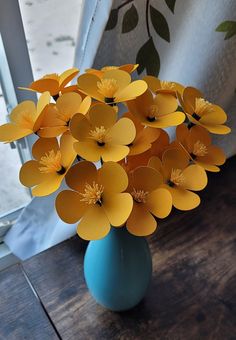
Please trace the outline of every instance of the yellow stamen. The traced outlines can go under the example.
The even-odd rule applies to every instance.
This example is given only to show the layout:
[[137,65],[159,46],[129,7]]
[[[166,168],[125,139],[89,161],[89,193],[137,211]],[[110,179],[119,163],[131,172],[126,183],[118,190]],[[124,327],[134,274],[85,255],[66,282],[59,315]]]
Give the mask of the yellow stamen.
[[119,87],[116,80],[112,78],[104,78],[106,79],[101,79],[98,83],[97,81],[98,92],[104,96],[106,98],[114,98],[115,94],[119,88]]
[[165,81],[160,81],[161,87],[161,89],[170,90],[174,90],[175,88],[175,84],[173,82]]
[[104,71],[114,70],[120,68],[117,66],[106,66],[102,68],[101,71],[106,72]]
[[201,117],[203,114],[212,112],[213,110],[213,105],[204,99],[202,98],[196,98],[195,101],[195,113],[199,116]]
[[208,152],[207,148],[203,143],[198,140],[194,145],[193,148],[193,154],[197,156],[205,156]]
[[51,74],[48,74],[44,76],[43,75],[43,79],[53,79],[59,81],[59,75],[55,73]]
[[131,193],[132,196],[134,200],[138,203],[146,203],[147,197],[149,193],[150,192],[146,192],[143,190],[136,190],[134,187],[133,190]]
[[151,121],[153,121],[157,118],[159,110],[157,105],[151,105],[148,107],[147,114],[147,119]]
[[91,139],[93,139],[99,143],[100,144],[101,144],[105,143],[106,139],[106,135],[107,131],[104,127],[105,126],[100,126],[102,127],[96,127],[95,130],[91,130],[89,133]]
[[185,179],[183,173],[181,169],[174,169],[172,168],[171,172],[170,181],[176,185],[176,186],[180,186],[183,185]]
[[39,162],[44,167],[39,167],[40,172],[44,173],[48,173],[59,172],[61,171],[63,167],[61,164],[61,152],[59,151],[55,152],[54,150],[51,150],[43,156],[41,158]]
[[95,204],[97,203],[101,205],[102,203],[102,194],[104,190],[104,187],[94,182],[93,181],[92,185],[86,183],[84,191],[84,193],[80,193],[81,197],[82,195],[81,201],[86,203],[90,205]]

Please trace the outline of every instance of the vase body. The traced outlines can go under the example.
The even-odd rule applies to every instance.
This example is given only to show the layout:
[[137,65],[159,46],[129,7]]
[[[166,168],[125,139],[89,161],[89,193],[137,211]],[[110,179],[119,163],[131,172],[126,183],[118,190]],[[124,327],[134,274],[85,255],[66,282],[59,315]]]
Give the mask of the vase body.
[[90,242],[86,251],[84,262],[84,272],[86,283],[91,294],[98,303],[113,311],[122,311],[130,309],[139,303],[144,297],[150,281],[152,273],[152,261],[148,243],[144,237],[137,237],[130,234],[125,227],[117,228],[112,227],[110,233],[103,239]]

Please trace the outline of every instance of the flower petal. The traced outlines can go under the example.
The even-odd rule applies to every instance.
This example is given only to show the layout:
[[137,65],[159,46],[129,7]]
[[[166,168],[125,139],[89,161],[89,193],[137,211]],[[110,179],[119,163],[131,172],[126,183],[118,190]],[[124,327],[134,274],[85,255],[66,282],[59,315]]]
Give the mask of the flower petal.
[[32,134],[32,130],[28,129],[24,129],[20,127],[17,125],[11,123],[7,123],[0,126],[0,141],[3,142],[11,142],[22,138],[28,135]]
[[101,147],[101,156],[104,162],[113,161],[113,162],[117,162],[121,160],[127,156],[129,152],[129,147],[127,146],[121,145],[117,145],[108,143],[103,147]]
[[75,153],[74,146],[75,140],[68,131],[61,136],[60,141],[61,160],[62,165],[66,168],[70,167],[74,160],[76,156],[76,151]]
[[[131,77],[130,74],[124,71],[117,69],[112,69],[114,70],[109,70],[104,72],[103,79],[115,79],[119,89],[118,88],[118,92],[125,88],[129,85],[131,81]],[[116,98],[116,93],[115,96]]]
[[47,138],[51,138],[56,137],[61,135],[68,130],[68,127],[66,126],[57,126],[53,127],[49,127],[41,128],[42,129],[38,130],[37,135],[40,137]]
[[198,140],[206,146],[209,146],[211,143],[211,137],[209,133],[206,129],[201,126],[197,125],[195,125],[190,129],[189,138],[189,145],[191,150],[193,150],[194,145]]
[[135,137],[136,133],[135,126],[133,122],[128,118],[121,118],[112,126],[106,136],[109,141],[111,138],[111,143],[114,144],[128,145],[128,144],[132,143]]
[[158,111],[160,115],[163,115],[174,112],[177,109],[178,105],[177,99],[172,95],[166,94],[157,94],[155,98],[154,99],[154,104],[158,106]]
[[66,125],[66,121],[59,118],[59,112],[55,104],[51,103],[50,103],[45,110],[45,113],[41,122],[41,128],[44,127],[53,127],[64,126]]
[[175,188],[168,187],[168,189],[172,195],[173,205],[177,209],[185,211],[186,210],[190,210],[196,208],[200,203],[200,199],[198,195],[190,191],[184,189],[178,188],[175,187]]
[[48,174],[47,175],[47,179],[43,181],[36,186],[32,189],[32,195],[35,196],[46,196],[54,192],[59,188],[64,177],[64,175],[60,175],[56,173],[50,173]]
[[205,171],[203,168],[196,164],[192,165],[190,165],[185,169],[183,170],[184,182],[183,187],[186,189],[190,190],[197,191],[201,190],[205,188],[207,184],[207,176]]
[[136,64],[126,64],[121,66],[120,65],[119,69],[127,72],[130,73],[134,72],[138,67],[140,65]]
[[156,170],[152,168],[145,166],[140,166],[133,171],[133,187],[138,190],[143,190],[147,192],[150,192],[156,189],[157,189],[158,186],[162,184],[163,180],[161,174]]
[[[104,152],[105,146],[99,146],[96,141],[91,140],[91,141],[78,142],[74,143],[74,149],[78,155],[88,161],[95,162],[99,161],[101,157],[102,157]],[[111,159],[110,159],[108,160],[113,160]]]
[[220,106],[216,105],[212,105],[212,111],[205,114],[200,118],[200,123],[204,124],[208,124],[212,125],[216,124],[216,125],[225,123],[227,119],[227,116],[223,109]]
[[96,167],[93,163],[86,161],[80,161],[80,162],[72,166],[66,175],[66,184],[72,189],[78,191],[83,192],[86,184],[92,184],[94,180],[96,183],[97,179],[97,171]]
[[148,210],[154,215],[159,218],[163,218],[167,217],[170,213],[172,208],[172,197],[170,193],[167,189],[163,188],[158,188],[150,193],[148,196],[147,201],[145,204]]
[[90,96],[86,96],[82,101],[80,105],[79,110],[78,112],[84,114],[84,115],[87,114],[88,111],[91,105],[92,101]]
[[112,226],[120,226],[125,223],[131,212],[133,205],[133,201],[132,196],[128,193],[117,193],[119,194],[104,193],[103,196],[103,204],[102,204],[105,211],[107,217],[109,221]]
[[83,114],[79,113],[78,113],[74,115],[71,120],[70,125],[69,125],[72,136],[78,140],[82,140],[88,137],[91,129],[91,125],[89,121]]
[[203,162],[202,162],[197,159],[195,161],[196,165],[197,164],[207,171],[214,172],[219,172],[220,170],[221,169],[217,166]]
[[162,128],[166,128],[171,126],[175,126],[179,125],[183,123],[185,119],[185,114],[179,111],[177,111],[175,112],[160,116],[158,116],[156,121],[151,122],[146,119],[145,124],[146,125],[151,127]]
[[200,91],[193,87],[186,87],[183,92],[183,96],[184,106],[185,111],[191,114],[194,112],[195,106],[195,99],[198,98],[202,98],[203,96],[203,95]]
[[57,79],[43,78],[32,82],[29,86],[29,88],[37,92],[42,93],[46,91],[49,91],[52,96],[58,94],[59,90],[59,85]]
[[64,222],[72,224],[77,222],[81,218],[88,207],[89,206],[85,203],[81,201],[81,197],[79,193],[74,191],[68,190],[63,190],[65,191],[60,192],[57,197],[55,203],[56,209],[59,216]]
[[103,164],[103,165],[98,171],[98,180],[104,187],[105,192],[113,193],[117,193],[122,192],[127,188],[128,184],[128,177],[125,171],[122,167],[122,166],[114,162],[107,162]]
[[147,90],[147,83],[141,80],[136,80],[131,83],[121,91],[115,94],[115,101],[118,102],[124,101],[128,101],[137,97],[141,95]]
[[99,101],[104,101],[104,96],[103,96],[98,92],[97,83],[101,80],[96,75],[87,73],[80,76],[79,77],[77,81],[78,86],[81,91],[87,95],[91,96],[91,97],[96,99]]
[[23,164],[20,170],[19,177],[20,181],[24,186],[28,187],[32,187],[40,183],[45,180],[46,177],[45,174],[41,173],[39,169],[39,165],[38,161],[32,160],[30,160]]
[[93,105],[89,111],[89,118],[93,128],[98,127],[104,126],[105,129],[112,127],[115,123],[117,119],[117,114],[115,110],[110,106],[106,104],[100,103],[96,103],[98,104]]
[[79,113],[81,111],[79,111],[82,100],[81,96],[77,93],[73,92],[68,92],[70,93],[65,93],[63,94],[57,99],[56,106],[60,114],[64,115],[65,117],[72,118],[75,113]]
[[[22,122],[23,118],[22,116],[24,115],[24,117],[27,116],[32,117],[32,121],[35,121],[37,116],[35,103],[33,101],[27,100],[28,101],[24,101],[19,104],[11,111],[10,116],[10,120],[18,125],[22,125],[20,123]],[[32,125],[32,130],[33,128],[33,123]]]
[[169,178],[171,173],[172,169],[180,169],[182,170],[186,168],[189,163],[189,159],[186,153],[185,152],[178,149],[176,149],[172,148],[174,149],[169,149],[164,152],[163,155],[162,161],[163,165],[163,167],[166,177]]
[[48,92],[44,92],[40,97],[37,104],[37,117],[34,124],[33,129],[34,132],[37,132],[40,128],[42,124],[44,117],[45,113],[46,115],[46,110],[50,102],[50,93]]
[[231,132],[231,130],[228,126],[224,125],[216,125],[206,124],[202,124],[203,128],[204,127],[210,132],[214,134],[218,134],[223,135],[227,134]]
[[147,211],[144,205],[145,204],[134,202],[132,211],[127,221],[127,228],[130,233],[137,236],[146,236],[151,234],[156,230],[157,224],[156,220],[154,218],[149,211]]
[[60,88],[64,88],[79,72],[80,71],[76,68],[73,68],[69,69],[63,72],[59,77],[59,84]]
[[148,76],[146,76],[142,79],[148,84],[148,88],[154,93],[156,93],[157,90],[161,88],[160,80],[157,78],[156,77],[147,75]]
[[205,156],[201,157],[198,157],[198,160],[201,162],[218,165],[221,165],[225,163],[226,159],[226,157],[224,151],[219,147],[214,145],[210,145],[208,148],[208,152]]
[[103,208],[97,205],[93,205],[88,209],[78,225],[77,230],[78,235],[82,238],[86,240],[95,240],[100,239],[104,237],[109,233],[110,229],[110,224],[108,219],[105,213]]
[[59,150],[59,146],[58,143],[57,138],[39,138],[34,144],[32,148],[32,154],[33,156],[36,160],[40,160],[42,156],[43,156],[50,151],[53,150],[56,152]]

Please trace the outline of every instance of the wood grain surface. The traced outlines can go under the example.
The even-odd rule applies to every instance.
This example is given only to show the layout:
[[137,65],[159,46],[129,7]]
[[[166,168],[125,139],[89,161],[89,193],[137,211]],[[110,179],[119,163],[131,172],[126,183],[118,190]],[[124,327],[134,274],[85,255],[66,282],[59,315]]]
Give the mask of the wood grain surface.
[[31,289],[21,269],[20,265],[15,265],[0,272],[0,340],[53,340],[58,338],[41,305]]
[[231,340],[236,339],[236,178],[236,158],[231,158],[219,174],[210,174],[208,187],[202,194],[202,204],[192,212],[180,212],[174,211],[170,217],[160,222],[158,231],[149,240],[153,258],[153,279],[145,299],[135,308],[129,312],[119,313],[113,313],[96,304],[88,292],[83,277],[83,254],[87,244],[76,237],[40,254],[25,262],[23,266],[62,338],[71,340],[102,339],[125,339],[129,340],[156,339],[188,339]]

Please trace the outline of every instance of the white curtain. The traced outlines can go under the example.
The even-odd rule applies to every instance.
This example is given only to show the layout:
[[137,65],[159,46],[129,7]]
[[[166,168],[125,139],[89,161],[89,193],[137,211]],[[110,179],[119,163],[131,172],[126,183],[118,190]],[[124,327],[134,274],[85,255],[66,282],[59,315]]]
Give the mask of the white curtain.
[[[179,82],[185,85],[191,85],[201,89],[209,100],[222,105],[229,115],[228,125],[232,128],[233,134],[221,137],[217,142],[225,149],[226,155],[230,156],[236,153],[235,133],[236,121],[235,117],[236,103],[236,71],[235,67],[236,53],[236,0],[134,0],[114,0],[98,1],[85,1],[75,59],[75,65],[82,70],[92,66],[99,68],[105,65],[118,65],[128,63],[140,63],[139,71],[141,76],[146,73],[155,75],[164,80],[171,80]],[[66,225],[59,220],[54,209],[55,194],[49,197],[41,198],[34,198],[24,211],[16,224],[6,236],[5,241],[15,254],[23,259],[27,258],[69,237],[75,233],[75,226]],[[107,23],[110,12],[110,19]]]

